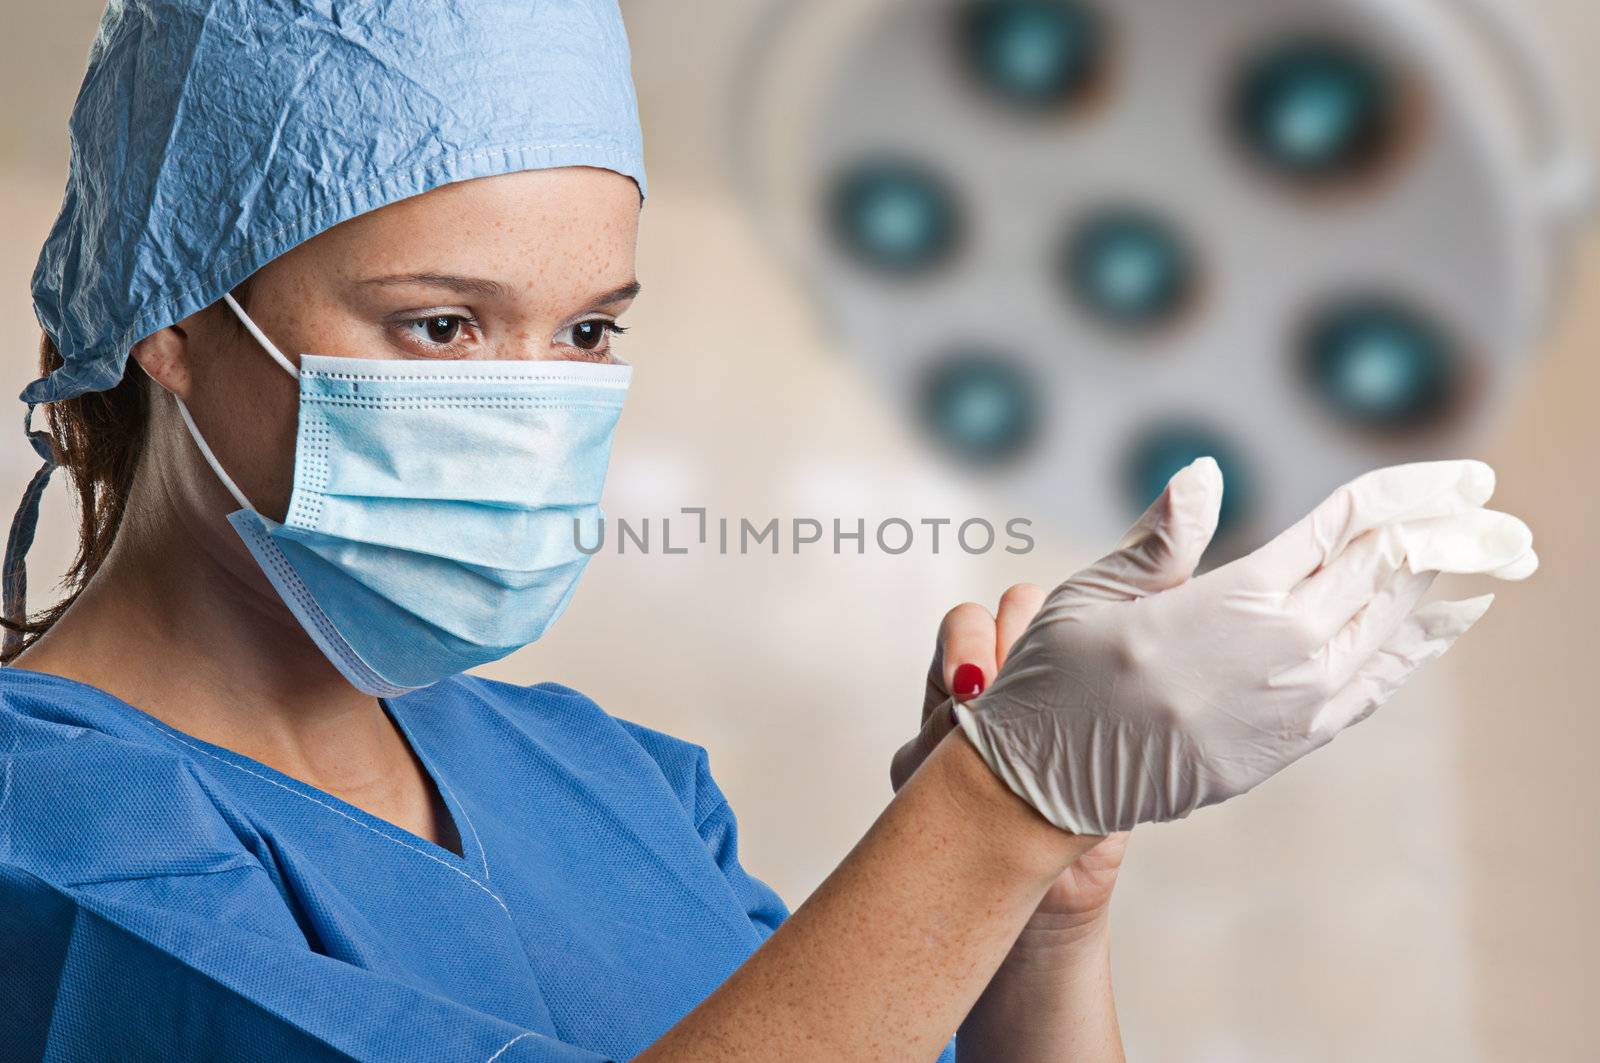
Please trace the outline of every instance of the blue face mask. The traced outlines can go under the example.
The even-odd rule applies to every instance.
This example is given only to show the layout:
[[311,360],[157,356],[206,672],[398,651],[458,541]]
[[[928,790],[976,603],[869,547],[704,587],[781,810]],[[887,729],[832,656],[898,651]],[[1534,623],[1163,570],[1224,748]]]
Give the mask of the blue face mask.
[[216,460],[181,401],[179,410],[203,456],[242,507],[228,518],[304,630],[353,686],[375,696],[395,696],[506,655],[537,640],[567,606],[588,558],[578,545],[599,543],[600,499],[615,428],[632,372],[627,365],[543,361],[467,361],[373,360],[303,355],[298,368],[278,351],[231,297],[224,297],[252,335],[301,384],[293,492],[282,524],[257,512]]

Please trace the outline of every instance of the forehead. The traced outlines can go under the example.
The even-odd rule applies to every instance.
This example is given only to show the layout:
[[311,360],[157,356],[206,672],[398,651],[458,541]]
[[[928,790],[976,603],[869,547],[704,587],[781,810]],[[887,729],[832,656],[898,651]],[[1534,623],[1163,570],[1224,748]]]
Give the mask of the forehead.
[[632,271],[640,207],[639,191],[632,179],[610,171],[583,166],[505,174],[450,184],[351,219],[297,247],[278,262],[349,280],[378,273],[450,273],[497,276],[503,280],[548,286],[629,280]]

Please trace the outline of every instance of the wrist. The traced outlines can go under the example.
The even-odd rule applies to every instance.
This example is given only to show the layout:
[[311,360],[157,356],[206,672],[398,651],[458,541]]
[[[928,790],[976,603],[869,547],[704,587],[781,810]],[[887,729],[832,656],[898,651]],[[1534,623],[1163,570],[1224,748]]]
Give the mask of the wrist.
[[1067,926],[1048,921],[1030,923],[1013,944],[996,978],[997,985],[1012,987],[1008,990],[1029,995],[1040,992],[1052,997],[1070,987],[1093,988],[1108,979],[1111,965],[1109,922],[1103,918],[1080,926]]
[[1108,905],[1089,913],[1065,913],[1038,911],[1032,916],[1019,937],[1013,951],[1041,954],[1097,954],[1109,951],[1110,926]]
[[1103,912],[1084,921],[1058,915],[1032,919],[1012,947],[959,1032],[959,1051],[962,1059],[1006,1061],[1064,1059],[1110,1061],[1123,1060],[1113,995],[1108,921]]
[[973,847],[996,867],[1021,876],[1037,879],[1043,889],[1100,839],[1070,834],[1054,826],[1014,793],[991,770],[964,734],[958,730],[942,741],[923,767],[930,775],[930,782],[940,787],[958,824],[968,830]]

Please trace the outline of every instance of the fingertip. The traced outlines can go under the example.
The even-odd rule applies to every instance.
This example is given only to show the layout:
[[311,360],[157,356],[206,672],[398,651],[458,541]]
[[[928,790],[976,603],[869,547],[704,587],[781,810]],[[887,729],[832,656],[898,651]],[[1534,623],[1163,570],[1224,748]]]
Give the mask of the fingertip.
[[1222,503],[1223,481],[1220,467],[1214,458],[1202,457],[1181,469],[1170,478],[1162,493],[1117,544],[1113,553],[1157,546],[1170,552],[1180,580],[1188,578],[1215,534],[1219,523]]
[[1524,521],[1510,514],[1494,513],[1485,534],[1486,547],[1497,552],[1505,552],[1518,559],[1532,551],[1534,538],[1532,530]]
[[1173,474],[1168,483],[1168,489],[1175,493],[1221,481],[1221,470],[1215,459],[1210,457],[1201,457]]
[[1423,606],[1414,615],[1422,630],[1423,637],[1429,642],[1451,644],[1476,625],[1488,611],[1496,599],[1495,594],[1487,594],[1474,598],[1455,601],[1436,601]]
[[1474,625],[1485,615],[1496,600],[1496,594],[1489,593],[1478,597],[1461,601],[1462,614],[1468,628]]
[[988,684],[983,669],[979,665],[968,662],[960,664],[955,670],[951,682],[951,692],[956,700],[963,702],[973,700],[981,694]]
[[1541,565],[1541,559],[1535,550],[1529,549],[1521,558],[1489,574],[1494,578],[1509,582],[1520,582],[1531,578],[1539,569]]
[[1472,505],[1483,505],[1494,495],[1497,485],[1497,475],[1493,467],[1479,460],[1467,460],[1462,463],[1462,492]]
[[974,602],[964,602],[947,613],[940,627],[938,659],[942,662],[941,678],[944,692],[956,693],[957,675],[965,665],[977,668],[981,676],[991,676],[996,672],[995,659],[997,624],[995,618],[986,607]]
[[1213,457],[1205,456],[1192,463],[1187,470],[1196,489],[1219,499],[1224,489],[1224,478],[1219,462]]
[[1196,460],[1175,476],[1170,486],[1173,513],[1180,513],[1198,520],[1201,524],[1214,523],[1213,516],[1219,515],[1224,487],[1224,478],[1219,464],[1214,458],[1207,456]]
[[1515,573],[1526,564],[1532,549],[1533,533],[1524,522],[1512,515],[1479,508],[1452,516],[1435,518],[1393,526],[1393,534],[1405,550],[1407,567],[1414,573],[1426,570],[1449,573],[1494,575],[1503,572]]
[[1441,625],[1444,629],[1436,634],[1455,637],[1465,633],[1486,614],[1496,599],[1495,594],[1486,594],[1474,598],[1455,601],[1432,603],[1438,617],[1445,622]]

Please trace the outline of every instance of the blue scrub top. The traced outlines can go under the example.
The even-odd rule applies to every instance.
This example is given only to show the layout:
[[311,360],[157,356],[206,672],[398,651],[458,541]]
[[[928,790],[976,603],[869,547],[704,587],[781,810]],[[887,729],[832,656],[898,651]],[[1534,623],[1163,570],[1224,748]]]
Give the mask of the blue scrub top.
[[8,1058],[105,1059],[596,1061],[626,1059],[643,1050],[714,990],[787,916],[782,900],[738,864],[735,820],[698,747],[609,716],[579,692],[551,683],[524,688],[463,675],[385,703],[439,789],[461,839],[460,856],[247,757],[194,739],[96,688],[54,676],[6,668],[0,672],[0,1033]]

